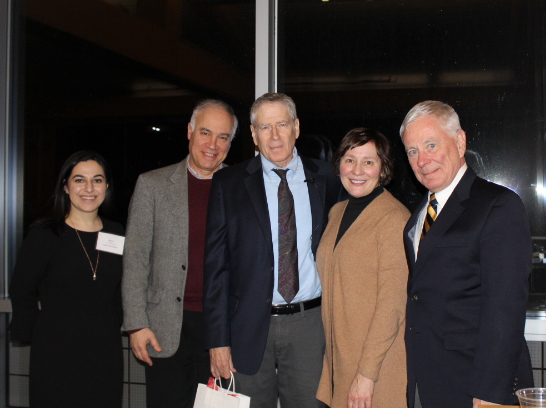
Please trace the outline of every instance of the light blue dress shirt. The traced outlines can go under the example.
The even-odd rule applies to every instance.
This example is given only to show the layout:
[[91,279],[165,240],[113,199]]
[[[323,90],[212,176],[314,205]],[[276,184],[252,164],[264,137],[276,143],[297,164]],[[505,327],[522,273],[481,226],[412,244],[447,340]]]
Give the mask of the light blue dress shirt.
[[[297,236],[299,283],[299,291],[291,303],[295,303],[310,300],[320,296],[322,292],[322,288],[311,247],[312,241],[312,217],[307,183],[305,181],[305,174],[301,159],[295,147],[293,151],[294,156],[291,162],[283,169],[288,169],[287,176],[287,182],[294,199],[296,220]],[[260,153],[263,170],[263,175],[271,225],[274,259],[274,286],[272,304],[287,304],[278,291],[278,244],[279,240],[278,229],[278,189],[281,178],[272,170],[277,168]]]

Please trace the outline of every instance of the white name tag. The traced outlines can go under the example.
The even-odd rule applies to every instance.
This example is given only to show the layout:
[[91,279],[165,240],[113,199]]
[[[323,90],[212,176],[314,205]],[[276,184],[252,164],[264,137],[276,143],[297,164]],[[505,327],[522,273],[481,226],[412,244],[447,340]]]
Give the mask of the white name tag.
[[108,233],[99,232],[96,246],[96,250],[108,252],[116,254],[121,255],[123,254],[125,238],[126,237]]

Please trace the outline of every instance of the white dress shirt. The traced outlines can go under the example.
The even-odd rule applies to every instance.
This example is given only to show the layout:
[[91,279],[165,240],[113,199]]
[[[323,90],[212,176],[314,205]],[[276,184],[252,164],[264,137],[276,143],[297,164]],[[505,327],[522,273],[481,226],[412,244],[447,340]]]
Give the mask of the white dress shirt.
[[[451,195],[466,171],[468,167],[466,163],[464,163],[459,170],[456,176],[449,186],[443,190],[435,194],[435,197],[438,203],[437,206],[437,217],[439,217],[440,213]],[[417,257],[421,234],[421,233],[426,215],[427,209],[430,199],[431,192],[429,190],[427,201],[422,209],[421,209],[418,220],[414,229],[413,243],[414,247],[415,254],[415,258],[417,261]]]

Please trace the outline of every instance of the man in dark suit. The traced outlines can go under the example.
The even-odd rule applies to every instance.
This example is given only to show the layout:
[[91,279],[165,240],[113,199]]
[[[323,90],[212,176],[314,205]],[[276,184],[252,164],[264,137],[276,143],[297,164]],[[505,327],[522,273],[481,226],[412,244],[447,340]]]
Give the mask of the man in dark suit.
[[408,288],[406,340],[408,368],[408,403],[412,408],[417,394],[423,407],[475,408],[480,404],[517,404],[515,390],[533,386],[530,358],[524,336],[528,282],[531,266],[531,240],[526,212],[518,195],[506,188],[479,178],[465,162],[466,134],[461,130],[458,116],[451,106],[437,101],[425,101],[412,108],[403,122],[400,132],[410,164],[419,182],[430,191],[409,221],[403,233],[410,273]]
[[[204,296],[205,344],[210,350],[212,374],[226,378],[234,371],[238,391],[251,396],[252,407],[276,407],[278,395],[283,407],[305,408],[322,406],[315,397],[322,369],[324,338],[320,307],[322,290],[315,263],[315,255],[331,206],[338,201],[341,185],[330,164],[299,156],[294,146],[300,130],[294,102],[287,95],[270,93],[256,99],[251,110],[251,129],[254,142],[260,151],[260,155],[248,161],[218,172],[213,181],[207,219]],[[287,197],[286,184],[291,192],[290,206],[285,207]],[[296,218],[293,227],[281,225],[292,219]],[[286,208],[293,208],[293,213],[284,217]]]

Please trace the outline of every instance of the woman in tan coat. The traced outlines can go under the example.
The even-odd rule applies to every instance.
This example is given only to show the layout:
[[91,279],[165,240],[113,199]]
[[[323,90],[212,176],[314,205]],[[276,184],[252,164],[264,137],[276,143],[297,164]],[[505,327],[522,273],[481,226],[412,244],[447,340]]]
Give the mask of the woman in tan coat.
[[332,208],[328,224],[317,253],[317,264],[323,287],[322,314],[326,339],[326,348],[323,370],[317,398],[333,408],[406,408],[406,359],[404,341],[406,290],[408,272],[403,243],[403,229],[410,215],[408,210],[383,187],[392,177],[393,168],[389,143],[385,136],[374,130],[359,128],[350,131],[343,139],[334,159],[334,169],[351,197]]

